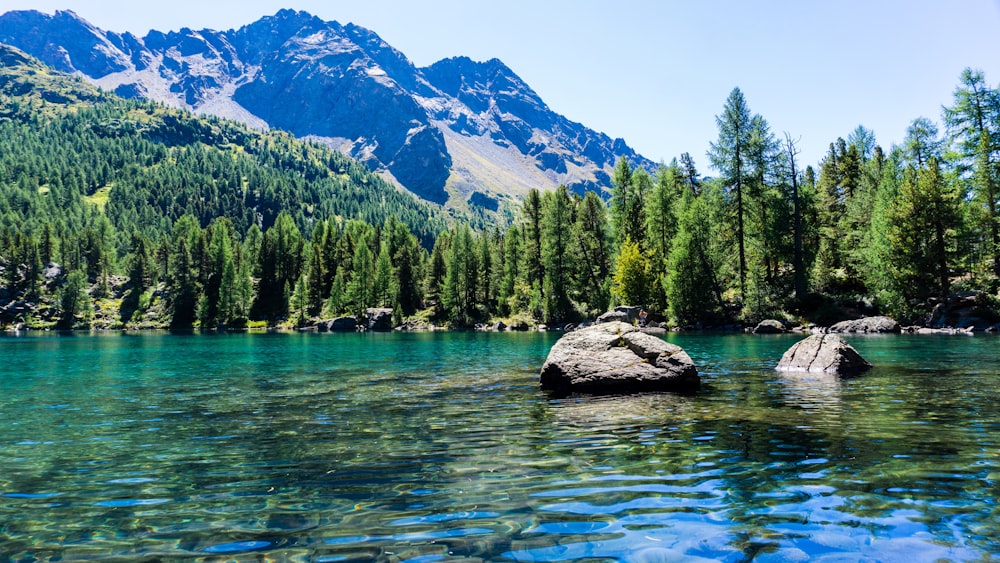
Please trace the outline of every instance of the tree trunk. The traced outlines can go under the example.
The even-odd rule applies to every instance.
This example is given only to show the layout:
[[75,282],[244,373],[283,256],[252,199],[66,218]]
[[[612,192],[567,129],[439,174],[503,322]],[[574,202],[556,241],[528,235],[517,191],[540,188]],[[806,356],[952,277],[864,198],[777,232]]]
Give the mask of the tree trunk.
[[805,297],[805,276],[803,260],[802,222],[798,183],[797,182],[797,172],[795,164],[795,156],[797,152],[790,136],[786,133],[786,146],[789,157],[792,188],[793,218],[793,254],[794,288],[796,299],[800,301]]

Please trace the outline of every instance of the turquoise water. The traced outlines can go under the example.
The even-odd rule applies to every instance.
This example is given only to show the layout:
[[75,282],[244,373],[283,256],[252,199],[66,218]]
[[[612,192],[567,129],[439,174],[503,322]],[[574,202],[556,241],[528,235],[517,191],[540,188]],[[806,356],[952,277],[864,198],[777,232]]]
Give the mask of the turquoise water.
[[537,389],[537,372],[557,334],[434,334],[37,335],[0,338],[0,561],[567,561],[955,561],[1000,559],[1000,358],[997,337],[927,336],[857,337],[848,339],[877,368],[846,382],[820,376],[796,377],[771,370],[796,337],[672,335],[668,339],[686,348],[703,374],[703,388],[697,396],[650,395],[553,399]]

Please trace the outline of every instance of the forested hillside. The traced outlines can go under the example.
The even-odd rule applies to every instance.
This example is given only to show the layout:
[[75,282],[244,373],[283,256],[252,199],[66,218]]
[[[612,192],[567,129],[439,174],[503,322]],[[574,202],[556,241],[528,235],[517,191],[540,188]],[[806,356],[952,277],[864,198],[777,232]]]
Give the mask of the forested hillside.
[[442,214],[390,186],[340,154],[281,133],[260,133],[225,120],[200,118],[152,104],[122,100],[47,69],[14,49],[0,50],[0,322],[38,327],[231,327],[280,324],[301,326],[343,314],[361,315],[369,307],[393,307],[396,322],[408,319],[462,325],[491,321],[563,323],[594,317],[615,304],[641,305],[674,326],[717,326],[754,323],[765,318],[826,323],[861,314],[887,313],[906,323],[927,323],[934,308],[961,293],[975,295],[980,316],[994,323],[1000,248],[997,213],[1000,179],[1000,94],[975,70],[962,73],[953,104],[944,110],[945,132],[927,118],[915,118],[902,145],[883,149],[864,126],[835,141],[817,168],[798,162],[794,136],[772,132],[765,118],[752,112],[740,89],[734,89],[717,116],[718,136],[707,157],[713,178],[701,174],[689,153],[651,173],[620,160],[613,174],[610,203],[591,192],[529,190],[512,226],[475,229],[462,220],[446,223]]
[[[147,272],[146,282],[184,275],[172,270],[171,253],[191,252],[213,225],[223,225],[233,241],[260,239],[276,224],[309,234],[321,224],[343,231],[351,220],[386,226],[392,219],[428,246],[447,224],[443,213],[388,184],[351,159],[321,146],[302,142],[280,132],[261,133],[231,121],[198,117],[150,103],[124,100],[49,69],[13,48],[0,47],[0,255],[8,301],[26,291],[29,300],[38,297],[41,267],[54,261],[70,272],[83,271],[90,283],[107,282],[112,276],[128,274],[143,257],[161,261],[161,277]],[[195,230],[188,249],[171,248],[184,228]],[[191,264],[197,272],[204,264]]]

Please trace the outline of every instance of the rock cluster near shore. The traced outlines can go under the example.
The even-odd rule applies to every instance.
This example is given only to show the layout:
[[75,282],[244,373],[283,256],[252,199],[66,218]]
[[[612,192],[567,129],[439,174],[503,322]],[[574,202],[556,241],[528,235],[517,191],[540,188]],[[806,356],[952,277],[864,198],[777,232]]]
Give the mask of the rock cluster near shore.
[[618,321],[598,324],[567,333],[552,348],[541,370],[540,383],[543,389],[559,392],[610,393],[623,393],[641,391],[677,391],[688,392],[698,389],[700,381],[696,367],[688,354],[680,347],[643,332],[631,324]]

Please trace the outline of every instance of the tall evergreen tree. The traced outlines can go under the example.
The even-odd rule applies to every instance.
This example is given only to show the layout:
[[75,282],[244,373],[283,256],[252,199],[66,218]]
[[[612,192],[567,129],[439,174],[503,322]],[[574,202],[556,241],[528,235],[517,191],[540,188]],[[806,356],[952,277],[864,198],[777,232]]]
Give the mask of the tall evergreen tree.
[[462,224],[457,227],[451,236],[451,245],[448,255],[448,264],[443,291],[444,303],[450,319],[460,326],[467,326],[476,316],[476,294],[478,267],[473,238],[470,230],[467,225]]
[[644,202],[643,197],[652,185],[649,175],[642,169],[633,169],[624,156],[620,157],[614,169],[612,180],[611,212],[613,232],[617,246],[621,246],[627,238],[643,247],[645,239]]
[[1000,90],[987,86],[983,71],[966,68],[962,73],[960,86],[955,90],[953,106],[944,108],[944,120],[956,148],[963,177],[967,180],[977,206],[977,218],[982,234],[984,260],[991,263],[994,276],[1000,278],[1000,201]]
[[610,300],[611,241],[609,236],[606,205],[594,191],[587,191],[580,205],[573,231],[572,243],[573,253],[576,257],[576,290],[579,300],[588,305],[591,312],[599,313],[607,310]]
[[753,117],[742,93],[739,88],[734,88],[728,97],[722,113],[716,117],[716,123],[719,130],[718,140],[710,144],[708,156],[712,165],[719,171],[733,209],[732,214],[735,222],[738,263],[739,288],[741,299],[745,298],[746,288],[747,257],[746,252],[746,226],[749,210],[748,192],[751,179],[749,156],[751,137],[753,130]]
[[543,210],[541,194],[537,189],[531,188],[528,193],[523,203],[522,209],[523,233],[522,255],[523,265],[521,269],[524,279],[529,286],[541,291],[544,272],[544,265],[542,255],[542,218]]
[[573,269],[573,257],[569,251],[571,230],[574,222],[572,204],[572,200],[565,185],[560,185],[555,191],[546,193],[542,224],[543,234],[542,245],[544,264],[544,274],[545,318],[546,322],[556,322],[568,320],[573,316],[573,307],[569,297],[571,277]]
[[301,273],[302,265],[302,254],[305,242],[292,216],[286,212],[280,212],[273,225],[264,233],[259,254],[259,264],[260,278],[255,308],[260,315],[272,321],[282,318],[288,313],[288,300]]
[[668,166],[661,166],[657,174],[657,181],[647,198],[645,212],[648,254],[650,262],[651,289],[650,294],[650,306],[659,311],[666,311],[667,305],[664,282],[668,272],[667,265],[670,253],[670,246],[677,229],[677,222],[674,208],[681,194],[685,190],[682,172],[675,161]]
[[364,316],[367,309],[375,306],[375,299],[373,278],[375,273],[375,261],[370,245],[374,235],[374,231],[361,232],[354,245],[354,254],[352,262],[352,272],[346,286],[345,305],[348,311],[360,321]]
[[685,191],[678,206],[678,229],[673,241],[667,269],[668,273],[664,283],[669,305],[669,314],[672,321],[680,325],[691,325],[708,321],[717,315],[721,304],[720,290],[718,286],[715,262],[711,248],[712,228],[706,200],[690,191]]

